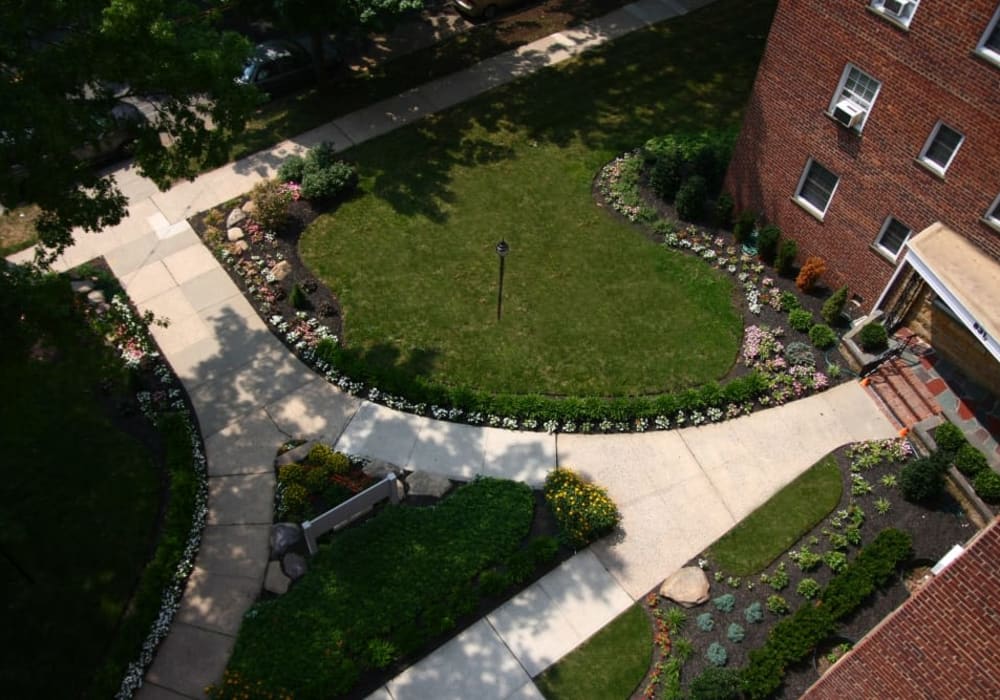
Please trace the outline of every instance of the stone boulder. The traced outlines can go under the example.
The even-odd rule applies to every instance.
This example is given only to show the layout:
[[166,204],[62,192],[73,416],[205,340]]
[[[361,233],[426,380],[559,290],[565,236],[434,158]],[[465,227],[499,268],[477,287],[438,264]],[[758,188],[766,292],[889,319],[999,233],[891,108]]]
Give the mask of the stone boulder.
[[303,532],[299,525],[294,523],[282,522],[271,526],[269,539],[271,555],[271,559],[280,559],[290,550],[298,544],[303,541]]
[[704,571],[697,567],[685,567],[673,574],[664,581],[660,588],[659,595],[672,600],[683,607],[690,608],[704,603],[709,600],[710,583]]
[[276,458],[276,463],[279,467],[289,464],[301,462],[307,457],[311,449],[316,443],[316,441],[308,441],[297,447],[291,449],[283,453]]
[[98,305],[102,304],[106,302],[106,298],[104,292],[100,290],[95,289],[87,293],[86,297],[88,301],[93,304]]
[[239,240],[232,244],[232,252],[237,255],[241,255],[249,250],[249,244],[244,240]]
[[283,572],[280,565],[277,561],[271,561],[267,566],[264,583],[264,589],[276,595],[282,595],[287,592],[291,581]]
[[227,231],[227,237],[230,242],[235,242],[240,240],[244,238],[244,234],[243,229],[237,226],[233,226],[235,227],[230,227]]
[[293,582],[304,576],[308,569],[308,563],[304,556],[290,552],[283,556],[281,563],[281,567],[286,576]]
[[80,294],[88,294],[95,289],[93,282],[89,280],[75,280],[71,282],[71,286],[74,292]]
[[247,214],[248,216],[252,216],[256,211],[256,203],[251,199],[244,203],[241,208],[243,212]]
[[234,208],[227,217],[226,224],[227,229],[229,229],[237,226],[244,221],[247,217],[246,213],[242,210],[238,208]]
[[445,495],[451,489],[451,483],[447,477],[437,474],[421,471],[415,471],[406,478],[406,482],[409,496],[427,496],[439,498]]
[[380,480],[385,478],[390,472],[401,478],[405,470],[393,464],[379,459],[374,459],[364,465],[362,470],[365,475],[371,478]]
[[277,263],[270,269],[270,273],[276,281],[281,281],[287,278],[292,273],[292,267],[290,261],[284,260]]

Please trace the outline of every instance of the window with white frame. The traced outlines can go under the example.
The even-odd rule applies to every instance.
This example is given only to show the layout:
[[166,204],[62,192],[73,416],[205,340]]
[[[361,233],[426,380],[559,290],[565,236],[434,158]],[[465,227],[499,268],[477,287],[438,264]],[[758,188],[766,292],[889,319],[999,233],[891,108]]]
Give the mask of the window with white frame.
[[872,0],[871,4],[871,8],[893,21],[905,27],[908,27],[919,4],[919,0]]
[[810,158],[800,179],[795,198],[797,202],[822,219],[828,207],[839,180],[837,176],[815,160]]
[[991,21],[987,27],[976,49],[977,53],[991,61],[1000,65],[1000,8],[999,6]]
[[938,122],[924,146],[919,158],[922,163],[939,174],[943,175],[953,160],[964,138],[962,134],[948,126],[942,122]]
[[1000,195],[998,195],[986,213],[985,220],[988,224],[997,229],[1000,230]]
[[830,114],[839,122],[845,126],[860,131],[865,123],[880,89],[881,83],[855,66],[848,64],[843,71],[840,82],[831,102],[829,109]]
[[877,247],[894,259],[898,255],[903,245],[912,232],[910,228],[892,216],[886,218],[876,242]]

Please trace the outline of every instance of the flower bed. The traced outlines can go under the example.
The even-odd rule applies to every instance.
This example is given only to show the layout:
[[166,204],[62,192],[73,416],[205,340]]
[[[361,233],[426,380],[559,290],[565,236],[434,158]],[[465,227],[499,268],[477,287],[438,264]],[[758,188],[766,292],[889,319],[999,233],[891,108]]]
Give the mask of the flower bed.
[[[684,611],[653,593],[645,601],[670,640],[658,645],[661,657],[645,681],[646,697],[675,698],[708,669],[742,669],[748,666],[752,650],[762,648],[770,638],[775,625],[800,609],[811,607],[850,566],[860,551],[885,528],[898,528],[913,538],[911,561],[936,561],[955,544],[967,541],[975,532],[957,503],[947,495],[928,505],[916,505],[903,500],[898,487],[898,473],[910,457],[909,446],[902,440],[865,443],[839,449],[833,455],[841,467],[844,491],[841,501],[825,519],[762,570],[738,575],[717,567],[710,548],[687,564],[702,567],[710,576],[712,601],[696,609]],[[902,577],[892,579],[884,590],[863,597],[865,602],[857,609],[847,613],[835,626],[836,634],[857,640],[908,596]],[[810,654],[788,664],[778,697],[797,698],[817,677]],[[765,673],[759,660],[756,673]],[[725,684],[725,673],[719,683]]]

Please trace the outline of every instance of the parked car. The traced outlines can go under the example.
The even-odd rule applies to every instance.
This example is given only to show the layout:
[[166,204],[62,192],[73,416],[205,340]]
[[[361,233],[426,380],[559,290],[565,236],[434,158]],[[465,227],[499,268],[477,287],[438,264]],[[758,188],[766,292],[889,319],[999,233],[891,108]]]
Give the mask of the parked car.
[[80,160],[95,166],[107,165],[129,157],[131,147],[138,136],[139,131],[146,118],[135,105],[125,102],[118,102],[101,122],[102,130],[97,140],[80,146],[71,152]]
[[507,8],[522,4],[526,0],[454,0],[454,3],[459,12],[473,18],[480,18],[491,19],[496,16],[498,10]]
[[[300,43],[289,39],[266,41],[256,45],[236,82],[255,86],[270,97],[296,90],[311,84],[315,79],[312,56]],[[339,63],[339,56],[331,44],[325,41],[323,53],[325,66],[329,68]]]

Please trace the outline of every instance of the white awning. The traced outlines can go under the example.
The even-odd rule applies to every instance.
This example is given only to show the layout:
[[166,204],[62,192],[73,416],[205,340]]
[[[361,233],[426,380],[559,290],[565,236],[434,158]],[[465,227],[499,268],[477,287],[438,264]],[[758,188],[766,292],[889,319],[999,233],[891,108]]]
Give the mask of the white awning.
[[1000,362],[1000,264],[964,237],[938,221],[908,240],[903,263],[912,267],[965,325],[984,345],[996,360]]

